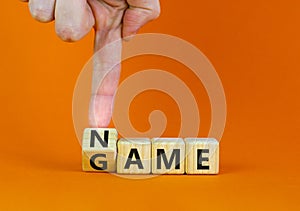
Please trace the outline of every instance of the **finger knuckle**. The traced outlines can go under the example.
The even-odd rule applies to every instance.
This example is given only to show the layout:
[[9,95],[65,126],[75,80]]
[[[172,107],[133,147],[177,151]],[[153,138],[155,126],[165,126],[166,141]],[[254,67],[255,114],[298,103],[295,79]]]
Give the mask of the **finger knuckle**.
[[160,15],[160,9],[153,9],[151,15],[152,19],[157,19]]
[[79,40],[83,37],[82,36],[81,30],[75,27],[69,26],[57,26],[56,29],[56,33],[63,41],[70,42],[74,42]]
[[41,22],[48,22],[53,20],[53,12],[49,9],[43,6],[32,6],[31,4],[30,8],[30,12],[33,18]]

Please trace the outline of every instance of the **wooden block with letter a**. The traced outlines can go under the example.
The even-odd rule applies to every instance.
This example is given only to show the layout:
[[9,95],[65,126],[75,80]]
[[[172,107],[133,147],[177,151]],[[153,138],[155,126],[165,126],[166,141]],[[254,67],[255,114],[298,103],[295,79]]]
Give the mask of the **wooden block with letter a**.
[[117,169],[117,173],[126,174],[149,174],[151,171],[151,144],[150,139],[146,138],[123,138],[118,141],[118,148]]
[[218,174],[219,172],[219,143],[216,139],[210,138],[185,138],[186,150],[186,173],[189,174]]
[[117,146],[116,148],[118,136],[116,129],[110,128],[88,128],[84,130],[82,145],[82,165],[83,171],[92,171],[107,172],[111,172],[115,171],[116,167]]
[[155,174],[184,174],[185,170],[184,166],[185,156],[185,144],[182,138],[154,138],[150,141],[152,141],[152,173]]

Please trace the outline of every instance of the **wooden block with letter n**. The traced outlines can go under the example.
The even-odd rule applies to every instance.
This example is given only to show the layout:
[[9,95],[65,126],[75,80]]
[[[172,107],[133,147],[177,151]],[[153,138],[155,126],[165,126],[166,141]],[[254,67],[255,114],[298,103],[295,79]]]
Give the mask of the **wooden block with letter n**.
[[185,144],[182,138],[154,138],[150,141],[152,141],[152,173],[155,174],[184,174],[185,170],[184,168],[185,154]]
[[115,171],[116,167],[117,146],[116,148],[118,136],[116,129],[110,128],[88,128],[84,130],[82,145],[82,165],[83,171],[92,171],[107,172],[111,172]]
[[117,173],[126,174],[149,174],[151,171],[151,144],[150,139],[146,138],[123,138],[118,141],[118,148],[117,169]]
[[186,173],[189,174],[218,174],[219,172],[219,143],[216,139],[210,138],[185,138],[186,150]]

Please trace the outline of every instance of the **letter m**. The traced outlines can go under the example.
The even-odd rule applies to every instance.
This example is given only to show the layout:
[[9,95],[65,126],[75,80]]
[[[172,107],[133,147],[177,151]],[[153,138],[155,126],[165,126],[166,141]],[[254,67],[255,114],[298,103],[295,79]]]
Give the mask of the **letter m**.
[[166,169],[171,169],[172,164],[175,157],[175,169],[180,169],[180,149],[174,149],[172,152],[171,157],[170,155],[170,160],[168,161],[166,156],[165,151],[164,149],[157,149],[157,169],[161,169],[161,158],[163,158],[164,163],[166,167]]

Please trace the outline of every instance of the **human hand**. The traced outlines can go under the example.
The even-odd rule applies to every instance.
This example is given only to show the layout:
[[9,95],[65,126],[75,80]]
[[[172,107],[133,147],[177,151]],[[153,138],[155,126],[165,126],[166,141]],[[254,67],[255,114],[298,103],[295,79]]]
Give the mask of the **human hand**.
[[[122,38],[128,38],[136,34],[140,27],[159,16],[160,12],[159,0],[20,0],[24,2],[29,2],[29,9],[32,17],[41,22],[49,22],[55,20],[55,27],[57,35],[63,40],[71,42],[81,40],[93,27],[95,31],[94,52],[96,52],[106,45]],[[107,72],[100,87],[97,86],[100,81],[94,74],[93,81],[93,87],[98,87],[92,93],[89,115],[90,127],[107,127],[111,119],[114,97],[118,84],[120,73],[120,65],[115,66],[110,71],[107,68],[120,63],[121,53],[121,42],[117,41],[103,52],[94,58],[94,73]]]

